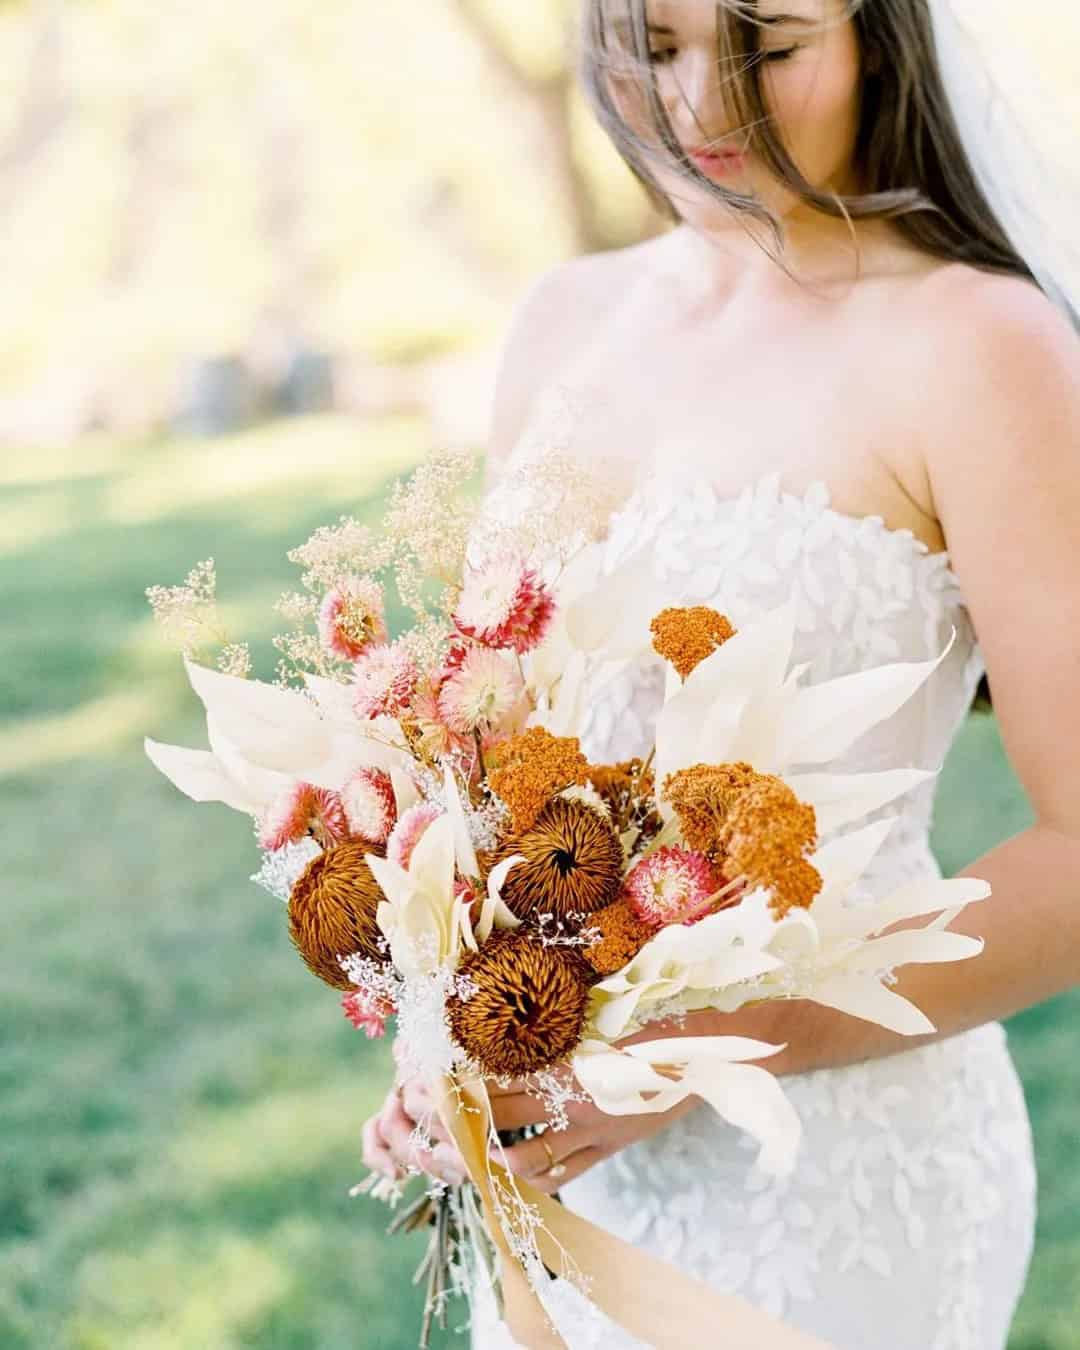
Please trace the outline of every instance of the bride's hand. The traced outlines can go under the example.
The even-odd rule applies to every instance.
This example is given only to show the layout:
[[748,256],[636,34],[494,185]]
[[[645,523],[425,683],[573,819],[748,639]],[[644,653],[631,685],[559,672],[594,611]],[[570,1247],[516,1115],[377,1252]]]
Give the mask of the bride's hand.
[[[365,1122],[362,1132],[362,1154],[364,1163],[370,1170],[379,1172],[391,1179],[400,1179],[409,1169],[417,1169],[452,1185],[460,1185],[466,1178],[466,1171],[459,1152],[439,1119],[426,1086],[420,1079],[412,1078],[396,1084],[389,1092],[380,1111]],[[422,1147],[416,1132],[419,1125],[421,1134],[427,1136],[432,1146]]]
[[[665,1113],[612,1116],[602,1111],[590,1101],[569,1101],[564,1109],[570,1126],[560,1130],[551,1129],[532,1139],[502,1150],[510,1170],[530,1181],[538,1189],[550,1194],[623,1148],[657,1134],[701,1103],[694,1095]],[[739,1035],[771,1043],[779,1038],[783,1003],[745,1008],[731,1015],[712,1012],[690,1013],[680,1020],[653,1023],[617,1044],[626,1047],[638,1042],[692,1035]],[[496,1128],[503,1130],[550,1122],[543,1098],[522,1079],[503,1088],[491,1083],[489,1090]],[[568,1065],[556,1070],[571,1087],[577,1088]],[[775,1058],[761,1062],[774,1071],[781,1067]]]
[[[567,1128],[546,1130],[543,1134],[499,1151],[495,1161],[504,1162],[515,1176],[522,1177],[540,1191],[551,1194],[628,1146],[658,1134],[699,1103],[694,1097],[663,1113],[615,1116],[603,1112],[590,1101],[571,1101],[566,1104]],[[489,1089],[496,1128],[503,1130],[549,1122],[544,1101],[521,1080],[502,1089],[492,1084]]]

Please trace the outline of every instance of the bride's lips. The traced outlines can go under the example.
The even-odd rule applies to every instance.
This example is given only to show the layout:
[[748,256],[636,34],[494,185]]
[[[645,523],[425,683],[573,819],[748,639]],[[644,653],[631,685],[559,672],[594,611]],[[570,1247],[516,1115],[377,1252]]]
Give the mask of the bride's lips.
[[745,152],[733,150],[690,150],[688,155],[700,172],[711,177],[722,177],[738,173],[744,169],[748,157]]

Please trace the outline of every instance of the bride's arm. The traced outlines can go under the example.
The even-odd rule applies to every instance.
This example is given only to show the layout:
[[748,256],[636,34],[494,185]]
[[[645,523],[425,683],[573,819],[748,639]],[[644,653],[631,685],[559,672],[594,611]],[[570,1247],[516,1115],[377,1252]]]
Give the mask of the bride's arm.
[[[924,1010],[942,1038],[1031,1007],[1080,983],[1080,344],[1075,333],[1034,289],[1021,281],[970,282],[962,297],[963,319],[941,335],[952,354],[947,378],[922,387],[940,389],[939,406],[927,408],[926,462],[937,510],[984,655],[1004,746],[1036,817],[1033,826],[987,852],[960,873],[987,880],[994,894],[963,912],[950,928],[985,939],[985,951],[970,961],[899,969],[897,989]],[[920,1042],[802,1002],[777,1008],[770,1031],[791,1042],[778,1069],[789,1072],[889,1054]]]

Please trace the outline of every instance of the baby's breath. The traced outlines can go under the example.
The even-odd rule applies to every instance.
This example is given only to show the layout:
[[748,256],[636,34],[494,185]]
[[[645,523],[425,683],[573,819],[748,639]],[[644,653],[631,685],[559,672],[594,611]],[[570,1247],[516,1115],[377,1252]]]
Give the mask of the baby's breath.
[[[435,453],[417,468],[406,481],[395,484],[384,522],[388,537],[397,543],[401,564],[412,564],[406,570],[406,582],[411,586],[417,576],[435,578],[445,583],[456,583],[460,578],[469,532],[476,516],[476,505],[464,490],[477,469],[474,456],[455,450],[444,450]],[[403,594],[402,599],[413,608],[412,601]]]
[[319,527],[306,543],[288,552],[289,560],[306,569],[301,582],[308,591],[321,592],[330,590],[353,575],[381,571],[390,564],[394,555],[394,541],[383,535],[376,535],[353,517],[342,515],[337,525]]
[[181,586],[149,586],[145,592],[157,621],[166,635],[166,639],[189,657],[194,656],[200,647],[225,642],[216,603],[216,576],[214,560],[208,559],[194,565]]
[[298,630],[293,632],[275,635],[272,639],[273,645],[283,657],[278,666],[277,681],[278,685],[304,687],[304,672],[311,672],[332,679],[341,663],[325,651],[315,633]]
[[315,595],[298,592],[285,592],[281,596],[275,605],[275,611],[291,622],[301,623],[314,618],[318,611],[319,605],[318,599]]
[[218,657],[218,667],[223,673],[240,678],[248,678],[252,671],[252,661],[249,647],[247,643],[231,643],[224,646]]
[[483,549],[486,556],[509,550],[529,558],[564,563],[583,546],[603,538],[611,516],[625,497],[625,473],[620,473],[615,460],[603,460],[588,468],[568,453],[553,448],[528,459],[507,473],[499,487],[499,495],[508,494],[510,500],[528,502],[528,510],[503,521],[485,516]]

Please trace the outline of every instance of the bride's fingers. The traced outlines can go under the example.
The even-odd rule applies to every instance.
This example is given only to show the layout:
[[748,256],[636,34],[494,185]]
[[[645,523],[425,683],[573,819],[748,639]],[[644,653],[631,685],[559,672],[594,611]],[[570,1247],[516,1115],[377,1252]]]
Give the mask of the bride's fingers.
[[548,1130],[541,1134],[495,1153],[496,1160],[503,1162],[514,1175],[533,1181],[561,1163],[567,1162],[571,1156],[589,1145],[590,1136],[585,1131],[572,1127],[560,1131]]
[[497,1129],[510,1130],[547,1122],[547,1112],[545,1103],[536,1096],[522,1092],[517,1094],[493,1097],[491,1102],[493,1119]]
[[598,1148],[590,1146],[579,1150],[561,1161],[567,1170],[556,1178],[548,1172],[529,1178],[529,1184],[545,1194],[552,1195],[603,1160],[606,1154]]
[[431,1152],[431,1171],[448,1185],[461,1185],[468,1178],[463,1159],[454,1144],[437,1143]]
[[369,1170],[378,1172],[393,1180],[397,1178],[399,1172],[392,1154],[382,1137],[379,1127],[379,1116],[373,1116],[366,1121],[362,1128],[362,1161]]
[[606,1156],[603,1150],[587,1142],[589,1135],[572,1127],[564,1131],[550,1131],[505,1150],[506,1161],[512,1173],[544,1193],[552,1194],[587,1171]]
[[435,1110],[430,1092],[422,1080],[412,1079],[404,1083],[400,1089],[404,1110],[413,1121],[422,1123],[433,1139],[448,1144],[453,1142],[441,1119]]
[[449,1184],[457,1184],[464,1176],[464,1165],[454,1146],[444,1143],[436,1143],[434,1148],[427,1148],[418,1142],[416,1135],[416,1122],[404,1110],[399,1093],[394,1093],[387,1101],[378,1119],[378,1129],[399,1169],[415,1168],[444,1180]]

